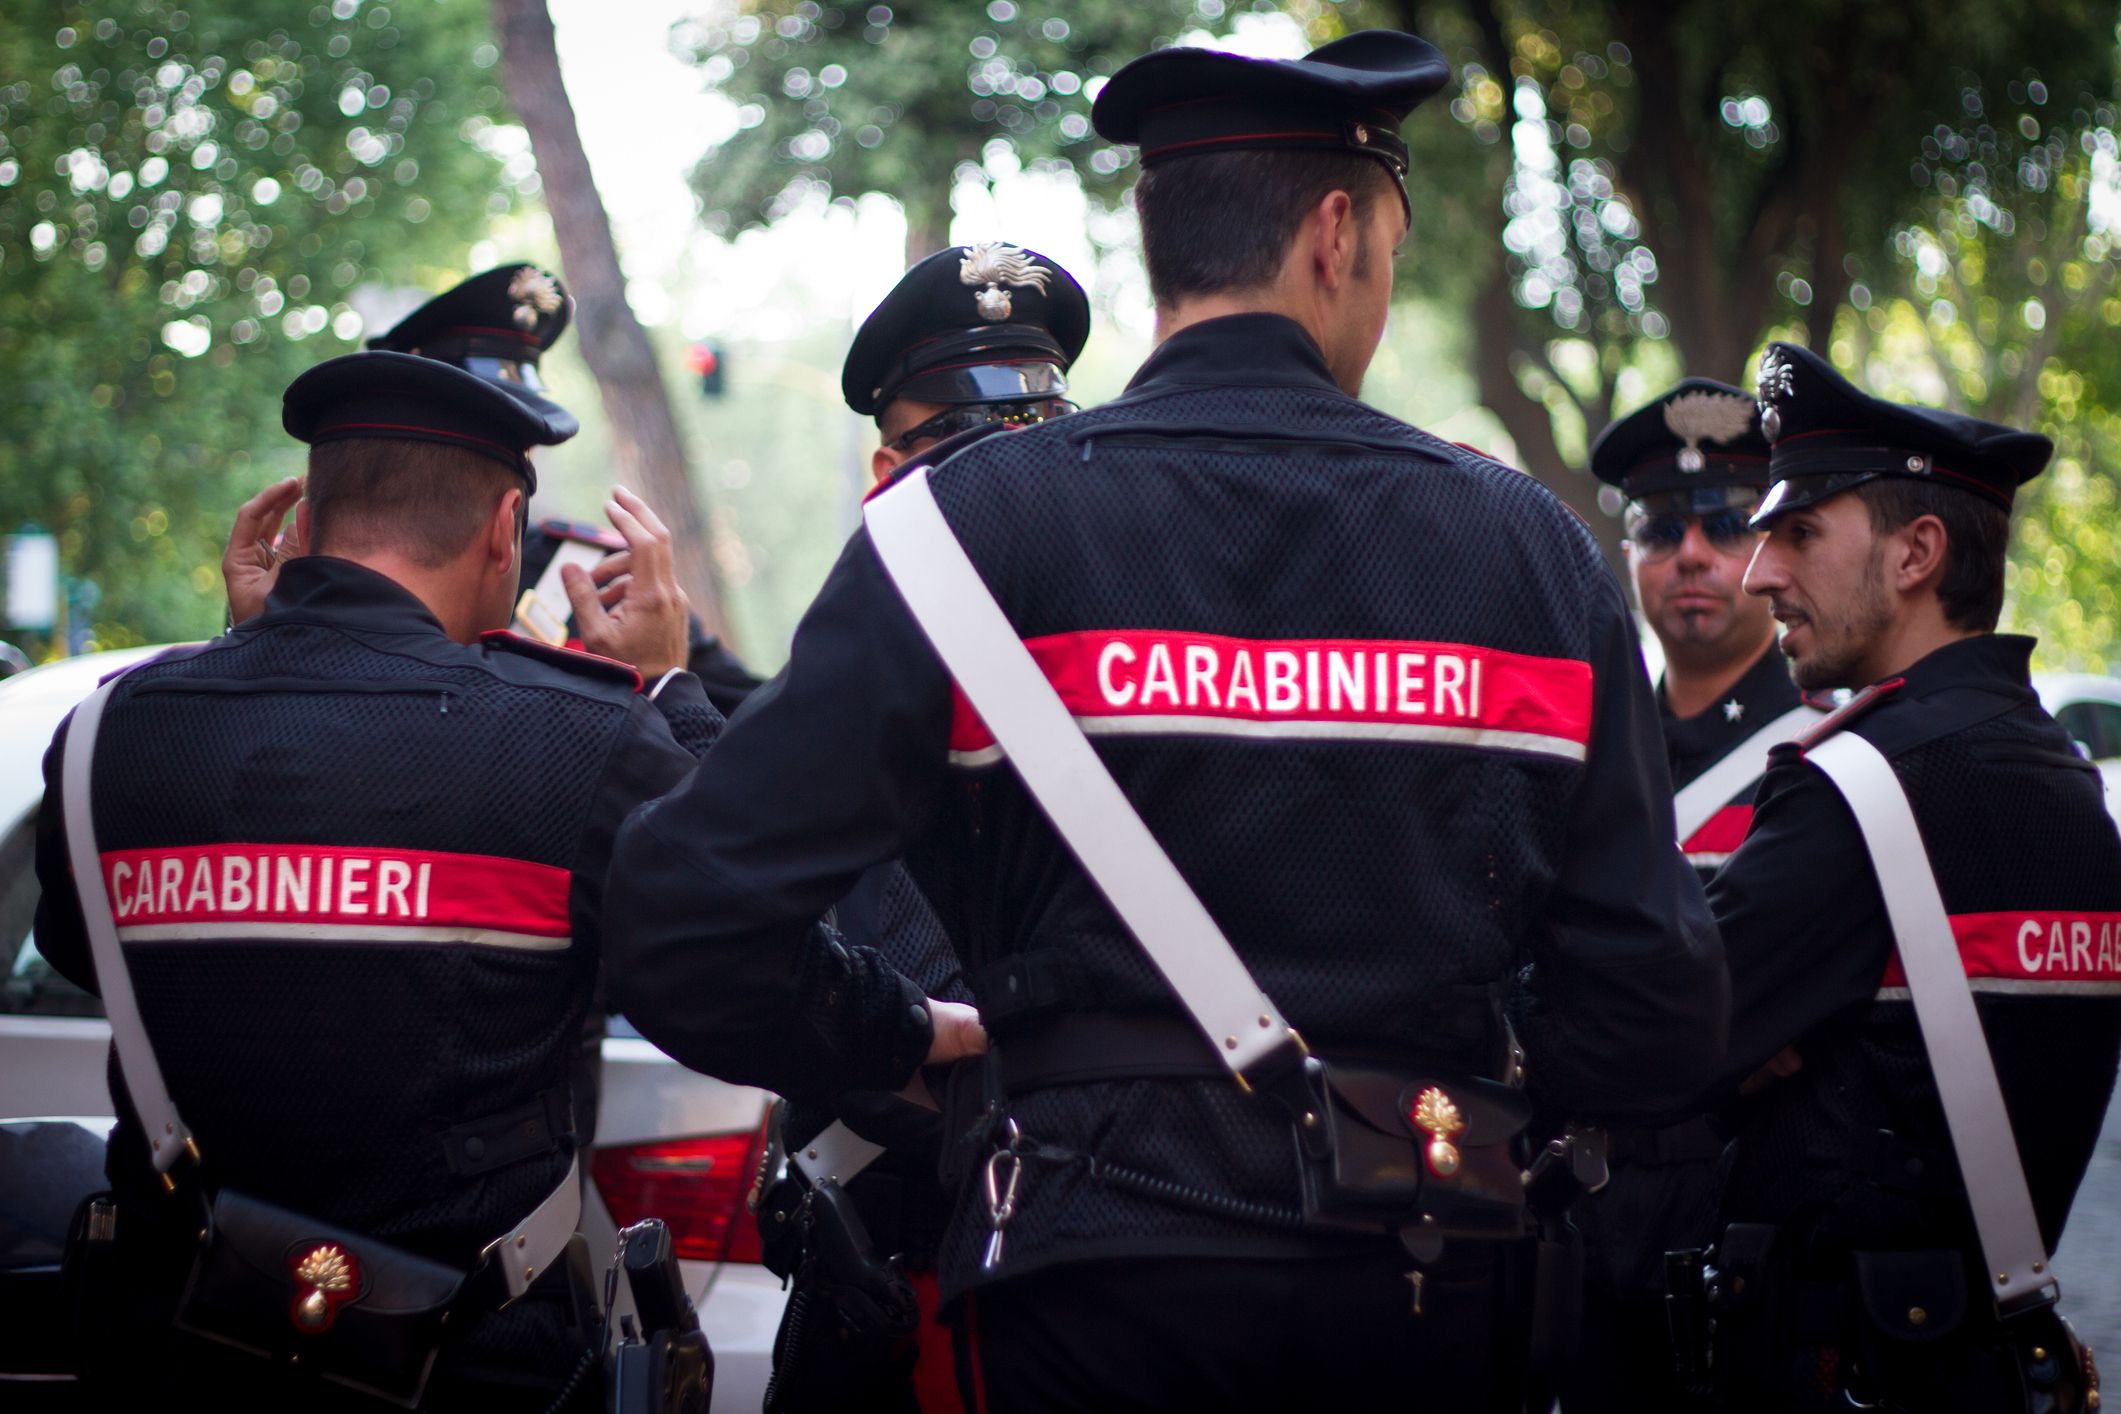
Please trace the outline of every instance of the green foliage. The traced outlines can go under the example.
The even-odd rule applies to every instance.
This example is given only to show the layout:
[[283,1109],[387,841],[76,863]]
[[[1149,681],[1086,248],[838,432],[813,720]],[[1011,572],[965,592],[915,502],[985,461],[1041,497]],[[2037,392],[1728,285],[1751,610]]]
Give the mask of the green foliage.
[[701,161],[694,182],[712,222],[740,226],[769,222],[814,187],[848,197],[879,190],[896,195],[907,208],[912,246],[939,247],[948,228],[950,191],[961,170],[980,177],[989,166],[989,144],[996,143],[1018,163],[1072,166],[1092,194],[1114,202],[1131,178],[1132,151],[1103,143],[1090,129],[1089,109],[1102,80],[1123,63],[1190,30],[1223,31],[1243,7],[1218,0],[1006,0],[900,0],[897,4],[795,0],[740,0],[729,18],[679,27],[678,40],[695,55],[704,76],[741,105],[740,131]]
[[221,621],[218,557],[233,508],[271,477],[299,469],[299,449],[279,429],[279,392],[302,367],[352,348],[360,326],[347,301],[361,285],[441,284],[454,277],[491,215],[511,207],[504,166],[478,140],[504,111],[484,9],[470,0],[331,0],[308,8],[271,0],[210,0],[183,8],[155,0],[33,1],[0,12],[0,388],[0,531],[34,522],[59,533],[64,572],[95,586],[75,596],[101,646],[210,634]]

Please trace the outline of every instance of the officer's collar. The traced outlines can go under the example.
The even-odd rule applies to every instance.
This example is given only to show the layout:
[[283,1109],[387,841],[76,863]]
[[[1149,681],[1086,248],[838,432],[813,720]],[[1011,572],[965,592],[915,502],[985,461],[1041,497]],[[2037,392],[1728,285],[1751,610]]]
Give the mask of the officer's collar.
[[1942,645],[1894,676],[1904,680],[1901,696],[1918,697],[1938,690],[1976,685],[2031,693],[2029,656],[2037,641],[2028,635],[1983,633]]
[[251,624],[357,615],[363,631],[387,633],[444,633],[440,621],[417,596],[387,576],[354,561],[326,555],[304,555],[285,563],[268,598],[265,614]]
[[1126,395],[1130,397],[1186,386],[1280,386],[1313,387],[1338,394],[1342,392],[1330,373],[1321,350],[1301,326],[1285,316],[1265,313],[1243,313],[1206,320],[1177,331],[1156,348],[1130,381]]
[[1715,703],[1689,718],[1679,718],[1671,712],[1665,679],[1660,677],[1656,692],[1667,731],[1686,724],[1706,721],[1721,726],[1727,721],[1727,703],[1738,702],[1743,710],[1737,721],[1746,736],[1786,709],[1783,704],[1794,706],[1800,695],[1790,674],[1788,661],[1772,639],[1749,666]]

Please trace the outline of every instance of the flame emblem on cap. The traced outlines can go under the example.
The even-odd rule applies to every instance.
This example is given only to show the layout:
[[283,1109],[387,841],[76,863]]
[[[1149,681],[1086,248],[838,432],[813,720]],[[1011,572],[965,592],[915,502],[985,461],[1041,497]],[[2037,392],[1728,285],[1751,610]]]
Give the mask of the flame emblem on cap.
[[1794,366],[1776,349],[1770,348],[1763,357],[1757,383],[1762,432],[1771,443],[1780,437],[1782,420],[1780,410],[1776,404],[1793,396],[1795,389]]
[[975,303],[980,317],[991,322],[1005,321],[1012,316],[1013,301],[1005,286],[1018,289],[1034,289],[1042,295],[1046,292],[1048,273],[1025,250],[1000,242],[984,242],[970,246],[960,265],[960,284],[978,290]]
[[1697,473],[1705,469],[1706,463],[1700,442],[1728,443],[1744,435],[1752,425],[1756,410],[1752,401],[1740,395],[1698,389],[1679,395],[1664,405],[1663,414],[1664,425],[1684,443],[1676,459],[1681,472]]
[[508,297],[516,302],[512,317],[515,323],[526,332],[533,331],[542,316],[558,312],[563,301],[556,278],[534,267],[525,266],[516,273],[509,285]]

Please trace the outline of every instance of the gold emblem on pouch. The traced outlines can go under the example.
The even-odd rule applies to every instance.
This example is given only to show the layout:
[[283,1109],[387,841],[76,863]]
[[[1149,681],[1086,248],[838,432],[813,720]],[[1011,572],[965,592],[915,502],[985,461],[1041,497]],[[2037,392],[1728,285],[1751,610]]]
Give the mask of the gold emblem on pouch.
[[1431,1171],[1439,1177],[1450,1178],[1456,1174],[1460,1166],[1461,1156],[1453,1140],[1468,1128],[1462,1112],[1440,1087],[1428,1086],[1419,1093],[1410,1116],[1414,1127],[1429,1136],[1426,1158]]
[[354,1286],[354,1267],[351,1258],[338,1246],[326,1243],[313,1248],[300,1259],[294,1270],[295,1279],[309,1288],[294,1304],[294,1319],[297,1327],[310,1332],[320,1331],[330,1324],[336,1297],[344,1297]]

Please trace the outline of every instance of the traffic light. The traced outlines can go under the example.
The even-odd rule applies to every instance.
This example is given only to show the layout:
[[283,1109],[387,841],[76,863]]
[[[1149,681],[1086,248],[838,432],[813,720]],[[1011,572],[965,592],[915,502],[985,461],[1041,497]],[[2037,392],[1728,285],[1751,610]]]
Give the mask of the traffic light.
[[720,345],[710,342],[702,342],[691,347],[688,358],[691,369],[699,377],[701,393],[705,396],[719,398],[725,391],[726,356]]

